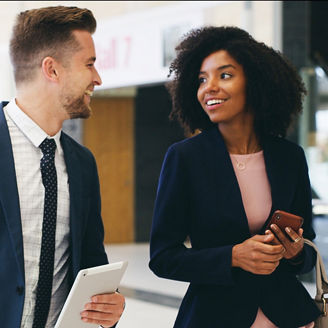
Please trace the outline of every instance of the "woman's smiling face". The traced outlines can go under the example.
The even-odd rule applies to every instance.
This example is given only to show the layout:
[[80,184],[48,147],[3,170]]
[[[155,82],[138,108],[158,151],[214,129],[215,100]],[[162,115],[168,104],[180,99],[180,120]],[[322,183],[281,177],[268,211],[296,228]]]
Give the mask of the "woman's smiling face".
[[241,119],[243,122],[243,115],[250,115],[246,110],[246,79],[243,68],[235,59],[231,57],[227,51],[223,50],[220,50],[212,53],[204,59],[201,65],[199,75],[199,87],[197,93],[197,98],[202,107],[213,123],[231,123]]

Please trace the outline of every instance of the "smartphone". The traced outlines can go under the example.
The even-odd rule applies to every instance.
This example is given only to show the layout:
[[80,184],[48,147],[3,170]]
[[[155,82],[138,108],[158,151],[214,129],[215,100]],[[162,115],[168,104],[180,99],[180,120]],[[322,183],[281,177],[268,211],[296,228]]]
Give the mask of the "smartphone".
[[285,228],[288,227],[292,228],[298,234],[298,230],[302,227],[303,221],[304,221],[302,217],[283,211],[279,210],[276,210],[273,214],[266,228],[267,229],[271,230],[270,227],[271,224],[275,224],[284,232],[285,232]]

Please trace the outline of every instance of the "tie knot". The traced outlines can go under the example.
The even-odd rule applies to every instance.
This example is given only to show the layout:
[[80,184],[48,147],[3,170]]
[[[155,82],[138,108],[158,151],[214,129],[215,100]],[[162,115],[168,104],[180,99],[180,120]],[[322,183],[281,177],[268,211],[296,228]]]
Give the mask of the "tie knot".
[[40,145],[39,148],[43,151],[41,152],[45,155],[47,154],[54,155],[56,148],[56,144],[54,139],[50,139],[46,138]]

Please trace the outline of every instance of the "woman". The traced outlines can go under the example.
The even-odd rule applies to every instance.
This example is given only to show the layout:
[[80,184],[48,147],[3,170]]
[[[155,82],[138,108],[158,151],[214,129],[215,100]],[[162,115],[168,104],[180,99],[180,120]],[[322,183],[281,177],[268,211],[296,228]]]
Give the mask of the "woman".
[[[311,194],[306,162],[303,150],[298,146],[284,139],[292,120],[301,110],[302,99],[305,89],[297,73],[282,55],[262,43],[257,42],[246,32],[235,27],[206,27],[189,33],[177,48],[178,54],[169,71],[176,74],[169,87],[173,103],[172,117],[177,119],[192,133],[199,129],[201,133],[171,146],[166,154],[160,177],[154,213],[150,249],[151,254],[150,267],[157,276],[191,283],[182,303],[174,327],[233,328],[313,327],[313,322],[320,313],[309,295],[295,275],[311,271],[315,262],[315,255],[311,248],[304,244],[303,236],[312,240],[315,236],[311,221]],[[264,229],[274,210],[282,210],[304,217],[303,229],[296,231],[282,231],[275,225],[271,226],[272,231]],[[185,245],[186,238],[190,238],[191,248]]]

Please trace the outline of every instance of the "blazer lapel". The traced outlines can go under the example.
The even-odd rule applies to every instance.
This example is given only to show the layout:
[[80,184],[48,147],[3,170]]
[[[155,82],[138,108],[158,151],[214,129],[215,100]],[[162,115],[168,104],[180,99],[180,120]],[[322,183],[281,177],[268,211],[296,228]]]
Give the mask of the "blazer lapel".
[[21,220],[19,200],[17,185],[15,168],[11,142],[6,120],[4,115],[3,108],[7,103],[0,103],[0,149],[1,153],[0,160],[0,197],[1,207],[3,211],[3,214],[7,224],[9,233],[11,236],[12,245],[15,253],[17,263],[23,277],[24,277],[24,265],[23,242]]
[[82,194],[82,174],[80,161],[78,159],[73,147],[72,142],[65,133],[62,133],[61,139],[61,143],[63,148],[66,166],[68,177],[70,200],[70,230],[71,240],[72,264],[74,275],[76,274],[79,267],[80,267],[81,257],[82,223],[81,221],[83,217],[82,208],[83,203]]
[[218,205],[221,213],[225,211],[223,214],[228,220],[230,227],[238,227],[237,231],[239,232],[237,239],[241,241],[245,239],[245,236],[250,236],[250,232],[239,186],[230,157],[219,129],[216,127],[205,132],[209,138],[208,143],[209,143],[213,158],[213,162],[211,166],[213,172],[212,174],[214,183],[216,184],[214,189],[217,193]]
[[295,190],[294,189],[295,184],[293,181],[297,179],[294,175],[295,170],[292,162],[290,159],[290,154],[286,154],[283,147],[280,147],[280,142],[276,140],[268,138],[264,143],[263,149],[267,175],[271,187],[272,207],[270,215],[264,225],[262,231],[266,226],[266,225],[274,211],[279,209],[288,211]]
[[264,147],[264,155],[267,173],[269,181],[271,186],[272,200],[272,206],[273,210],[285,208],[288,208],[290,203],[290,198],[292,197],[294,190],[294,184],[292,183],[295,179],[294,175],[295,171],[293,163],[289,158],[290,154],[285,154],[283,148],[279,146],[277,142],[272,141],[268,140]]

